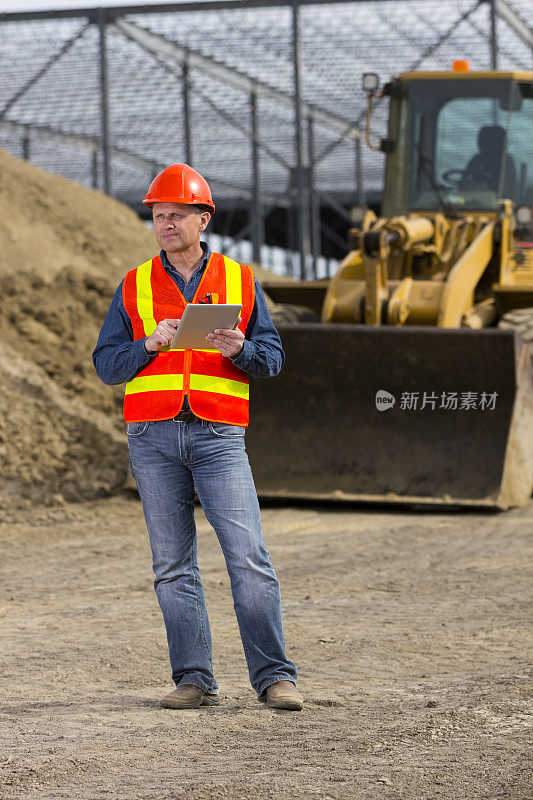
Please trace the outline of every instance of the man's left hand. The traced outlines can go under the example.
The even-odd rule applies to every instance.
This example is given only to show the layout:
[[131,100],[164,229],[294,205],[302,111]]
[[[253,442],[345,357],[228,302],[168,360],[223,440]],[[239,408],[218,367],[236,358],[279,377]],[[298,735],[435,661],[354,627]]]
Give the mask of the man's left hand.
[[[206,339],[214,348],[219,349],[223,356],[228,357],[234,357],[242,351],[244,344],[244,334],[236,327],[233,329],[217,329],[207,335]],[[236,326],[241,322],[241,318],[236,322]]]

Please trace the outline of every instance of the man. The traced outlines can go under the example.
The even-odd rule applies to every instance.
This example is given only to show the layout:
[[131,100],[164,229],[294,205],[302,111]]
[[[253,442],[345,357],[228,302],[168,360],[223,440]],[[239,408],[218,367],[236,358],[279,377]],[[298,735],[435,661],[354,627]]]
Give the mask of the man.
[[[161,700],[162,708],[191,708],[219,703],[218,685],[213,673],[210,629],[197,561],[194,497],[195,488],[207,518],[217,534],[227,565],[238,623],[253,689],[270,707],[300,710],[304,700],[296,688],[296,667],[286,658],[278,581],[262,538],[259,506],[244,445],[244,435],[248,420],[248,377],[276,375],[283,365],[284,356],[279,337],[270,318],[262,291],[249,268],[211,251],[200,239],[215,209],[208,183],[186,164],[173,164],[161,172],[153,181],[143,202],[152,209],[156,239],[161,248],[160,255],[130,271],[117,289],[93,354],[96,371],[104,384],[126,383],[124,406],[131,466],[143,505],[152,550],[156,592],[165,623],[173,678],[177,688]],[[237,303],[243,306],[238,327],[208,333],[205,350],[168,350],[187,302]]]
[[516,169],[514,161],[507,151],[507,135],[505,129],[498,125],[482,126],[478,133],[478,148],[479,152],[472,157],[463,172],[459,181],[459,188],[466,191],[492,191],[505,198],[514,199],[516,195]]

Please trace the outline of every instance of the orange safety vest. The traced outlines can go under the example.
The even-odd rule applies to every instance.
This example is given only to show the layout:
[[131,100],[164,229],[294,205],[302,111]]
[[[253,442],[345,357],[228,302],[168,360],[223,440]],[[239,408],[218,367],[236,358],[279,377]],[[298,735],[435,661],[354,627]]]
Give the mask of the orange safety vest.
[[[248,398],[249,394],[248,376],[217,350],[171,350],[163,349],[126,384],[124,403],[124,418],[126,422],[170,419],[180,412],[186,393],[192,410],[196,416],[210,421],[247,426],[249,418]],[[186,305],[184,296],[162,265],[160,257],[156,257],[128,272],[124,280],[122,293],[124,306],[132,325],[134,341],[151,335],[160,321],[167,318],[181,318]],[[241,265],[220,254],[212,253],[192,302],[198,303],[210,293],[212,299],[219,303],[242,304],[240,331],[245,332],[255,301],[254,277],[250,267]]]

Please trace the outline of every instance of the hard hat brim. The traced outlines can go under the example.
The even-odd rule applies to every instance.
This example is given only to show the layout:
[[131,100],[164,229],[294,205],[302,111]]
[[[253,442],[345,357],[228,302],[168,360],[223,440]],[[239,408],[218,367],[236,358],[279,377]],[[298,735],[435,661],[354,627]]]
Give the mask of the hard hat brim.
[[211,214],[214,214],[215,210],[215,206],[214,203],[206,201],[200,202],[192,202],[181,198],[179,199],[173,198],[163,198],[147,199],[143,199],[142,202],[146,207],[152,208],[155,203],[181,203],[187,205],[197,205],[208,206],[211,210]]

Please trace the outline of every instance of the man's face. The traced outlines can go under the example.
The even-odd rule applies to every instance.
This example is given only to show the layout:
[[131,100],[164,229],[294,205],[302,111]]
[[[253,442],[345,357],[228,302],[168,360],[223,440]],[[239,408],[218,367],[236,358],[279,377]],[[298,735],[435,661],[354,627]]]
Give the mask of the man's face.
[[176,203],[155,203],[152,209],[155,234],[159,246],[168,253],[182,253],[198,246],[201,232],[206,228],[211,215],[207,212],[197,213],[192,205]]

